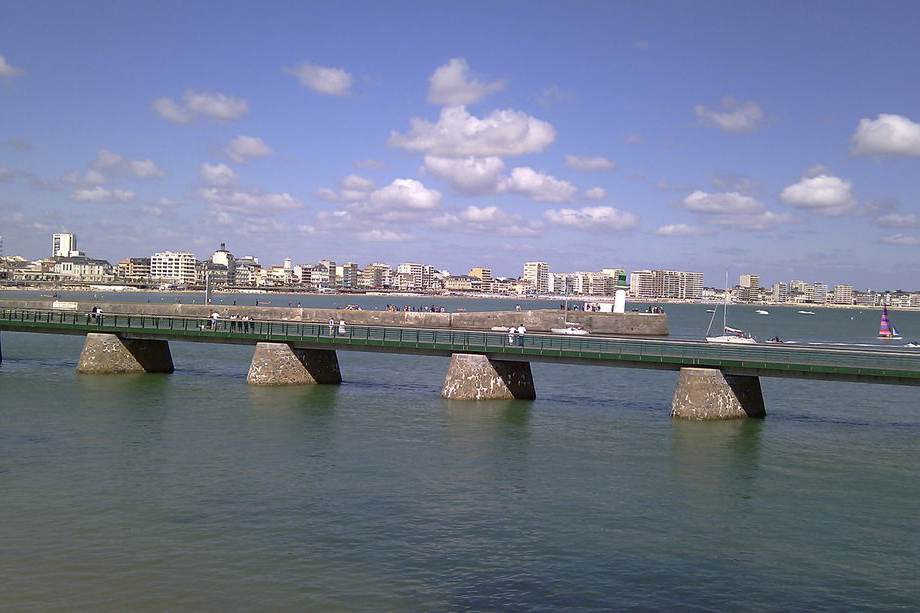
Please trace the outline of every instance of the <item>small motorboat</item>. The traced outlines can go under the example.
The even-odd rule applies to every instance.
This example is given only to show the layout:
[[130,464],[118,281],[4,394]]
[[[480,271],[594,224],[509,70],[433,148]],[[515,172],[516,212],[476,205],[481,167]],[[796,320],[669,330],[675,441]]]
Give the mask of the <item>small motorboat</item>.
[[551,331],[553,334],[570,335],[589,335],[589,332],[579,327],[570,325],[564,328],[552,328]]
[[769,312],[765,310],[759,309],[755,311],[756,314],[761,315],[769,315]]
[[799,314],[808,315],[813,315],[817,314],[813,311],[804,310],[800,310],[796,312]]

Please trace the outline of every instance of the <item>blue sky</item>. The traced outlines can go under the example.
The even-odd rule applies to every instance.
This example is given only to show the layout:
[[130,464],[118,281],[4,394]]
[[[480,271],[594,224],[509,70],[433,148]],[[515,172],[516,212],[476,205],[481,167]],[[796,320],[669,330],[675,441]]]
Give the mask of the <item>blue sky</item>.
[[167,250],[189,250],[204,259],[223,241],[237,255],[257,255],[263,263],[335,261],[420,261],[459,274],[474,266],[490,266],[496,275],[520,275],[525,260],[546,260],[553,271],[659,268],[703,271],[708,285],[721,285],[724,274],[759,273],[765,283],[794,278],[875,288],[920,289],[920,136],[918,4],[914,2],[236,2],[6,2],[0,19],[0,228],[6,255],[48,256],[51,232],[75,231],[82,251],[112,261]]

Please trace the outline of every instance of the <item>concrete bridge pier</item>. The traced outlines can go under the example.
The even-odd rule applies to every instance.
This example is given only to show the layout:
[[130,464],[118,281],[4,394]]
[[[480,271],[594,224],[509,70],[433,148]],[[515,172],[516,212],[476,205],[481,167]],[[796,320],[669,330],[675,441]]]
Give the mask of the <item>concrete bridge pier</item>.
[[146,373],[172,373],[174,369],[168,342],[160,340],[123,339],[114,334],[104,333],[88,333],[77,366],[77,373],[96,374]]
[[536,396],[530,362],[494,360],[480,354],[460,354],[456,353],[451,356],[449,367],[441,394],[443,398],[468,400],[521,399],[534,400]]
[[720,420],[750,417],[763,418],[766,413],[759,377],[755,376],[725,375],[720,369],[685,367],[680,369],[677,387],[672,402],[671,417],[696,420]]
[[256,344],[246,383],[257,385],[325,384],[340,384],[342,380],[335,350],[297,349],[286,343],[260,342]]

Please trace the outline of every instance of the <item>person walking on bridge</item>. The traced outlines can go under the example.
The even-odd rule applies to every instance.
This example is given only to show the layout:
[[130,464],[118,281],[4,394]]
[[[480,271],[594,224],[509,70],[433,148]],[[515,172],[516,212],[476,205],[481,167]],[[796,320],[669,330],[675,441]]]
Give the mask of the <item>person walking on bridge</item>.
[[518,344],[523,347],[524,343],[524,336],[526,332],[526,329],[523,323],[517,328],[518,338]]

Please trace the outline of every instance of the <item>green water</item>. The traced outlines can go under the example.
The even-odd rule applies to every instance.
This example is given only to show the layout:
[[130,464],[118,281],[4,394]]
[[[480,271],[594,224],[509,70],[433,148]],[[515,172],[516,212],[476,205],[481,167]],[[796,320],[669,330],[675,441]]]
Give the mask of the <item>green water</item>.
[[[919,406],[916,388],[763,378],[767,419],[693,424],[666,417],[677,376],[669,372],[534,364],[537,401],[485,403],[446,401],[438,397],[448,360],[439,358],[341,352],[342,386],[265,389],[244,384],[252,348],[173,342],[174,375],[85,376],[74,373],[82,341],[76,337],[3,333],[0,379],[0,608],[11,610],[523,610],[600,609],[759,610],[846,609],[917,610],[920,606],[920,552]],[[777,308],[762,318],[735,308],[729,314],[761,326],[802,326],[797,338],[873,343],[858,320],[877,325],[878,312],[819,311],[807,325]],[[703,306],[668,306],[672,329],[690,336],[709,322]],[[902,331],[914,327],[913,313],[892,314]]]

